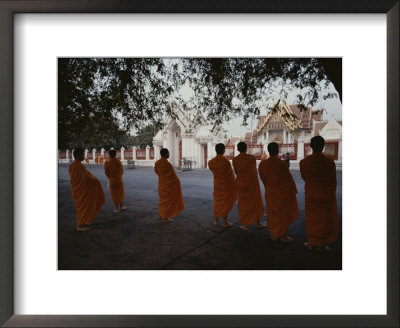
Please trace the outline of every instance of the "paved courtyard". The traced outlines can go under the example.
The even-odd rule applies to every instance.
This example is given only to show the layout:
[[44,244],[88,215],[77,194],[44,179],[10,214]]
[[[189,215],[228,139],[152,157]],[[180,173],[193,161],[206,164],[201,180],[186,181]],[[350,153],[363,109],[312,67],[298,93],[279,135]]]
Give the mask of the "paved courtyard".
[[[125,169],[124,175],[126,211],[114,214],[107,180],[102,165],[88,165],[88,169],[101,181],[106,197],[106,203],[87,233],[75,231],[75,209],[70,189],[68,170],[68,164],[59,164],[58,195],[58,269],[64,270],[244,270],[340,270],[342,265],[341,227],[342,215],[342,172],[337,170],[337,196],[340,226],[339,238],[329,253],[308,252],[303,245],[305,238],[304,207],[304,183],[298,170],[291,169],[298,191],[297,198],[300,216],[289,228],[289,234],[296,239],[291,243],[272,243],[267,229],[257,229],[251,225],[246,233],[239,229],[237,205],[236,203],[228,218],[234,225],[231,229],[213,226],[213,180],[212,173],[206,169],[181,172],[176,172],[181,182],[185,208],[172,223],[163,223],[158,220],[157,207],[158,203],[157,178],[152,167],[139,167],[135,169]],[[260,182],[262,193],[264,198],[264,188]],[[266,215],[261,219],[266,224]]]

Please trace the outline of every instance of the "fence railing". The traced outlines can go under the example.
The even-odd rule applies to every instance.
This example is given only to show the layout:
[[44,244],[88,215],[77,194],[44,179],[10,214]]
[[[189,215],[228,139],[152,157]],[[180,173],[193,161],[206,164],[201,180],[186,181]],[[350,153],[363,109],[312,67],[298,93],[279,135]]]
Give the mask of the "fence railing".
[[247,145],[247,153],[255,156],[257,160],[261,160],[261,156],[263,152],[263,145],[261,144],[251,144]]
[[146,149],[137,149],[136,152],[136,159],[139,160],[145,160],[146,158]]
[[[325,146],[323,152],[326,155],[331,158],[335,160],[338,160],[339,147],[339,143],[336,141],[327,141],[326,143],[325,141]],[[305,157],[311,155],[312,153],[312,149],[310,145],[310,143],[305,143],[304,146],[304,155]]]
[[[123,146],[120,150],[116,150],[116,158],[123,160],[155,160],[155,153],[154,149],[148,146],[144,149],[138,149],[134,146],[133,149],[124,149]],[[110,158],[109,154],[109,150],[101,149],[102,150],[91,149],[93,150],[85,149],[85,157],[84,161],[89,164],[90,163],[102,164]],[[64,151],[58,151],[58,160],[63,163],[69,162],[73,160],[73,156],[72,151],[68,150]]]
[[287,144],[279,144],[279,153],[281,154],[285,154],[289,153],[289,156],[290,160],[297,160],[297,152],[298,144],[296,143],[291,143]]

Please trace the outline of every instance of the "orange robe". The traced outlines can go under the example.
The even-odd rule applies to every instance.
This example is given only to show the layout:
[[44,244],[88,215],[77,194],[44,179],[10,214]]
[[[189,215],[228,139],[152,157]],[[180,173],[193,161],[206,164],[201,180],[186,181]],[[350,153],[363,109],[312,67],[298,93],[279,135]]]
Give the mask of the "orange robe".
[[100,181],[89,172],[79,160],[74,160],[74,162],[70,165],[69,170],[71,189],[76,209],[76,220],[78,225],[83,225],[88,224],[94,220],[97,214],[101,212],[101,207],[105,202],[105,196]]
[[124,186],[122,178],[123,174],[123,168],[122,164],[120,160],[116,158],[112,158],[104,164],[105,173],[109,181],[109,186],[112,200],[116,208],[123,202],[125,196],[124,191]]
[[154,169],[159,178],[158,187],[158,192],[160,199],[158,210],[159,216],[164,219],[170,218],[178,215],[179,212],[184,209],[184,205],[183,201],[180,181],[175,172],[173,167],[166,158],[160,158],[155,164]]
[[242,153],[232,159],[233,166],[237,177],[235,181],[238,199],[238,203],[239,221],[243,226],[247,226],[253,224],[263,216],[264,212],[264,207],[260,189],[256,165],[256,160],[255,156],[246,153]]
[[258,169],[260,177],[264,185],[265,189],[266,208],[268,228],[272,238],[276,239],[287,234],[288,226],[299,216],[298,207],[296,196],[297,190],[295,183],[286,163],[283,161],[277,156],[270,156],[267,160],[261,161]]
[[214,199],[214,215],[216,218],[221,217],[226,217],[231,210],[237,199],[236,191],[235,180],[231,164],[223,155],[219,154],[208,162],[208,168],[212,171],[214,178],[214,189],[213,193]]
[[315,246],[322,246],[334,242],[338,236],[338,215],[336,197],[336,167],[334,161],[321,153],[314,153],[300,161],[300,167],[301,175],[305,183],[305,217],[307,240],[310,245]]

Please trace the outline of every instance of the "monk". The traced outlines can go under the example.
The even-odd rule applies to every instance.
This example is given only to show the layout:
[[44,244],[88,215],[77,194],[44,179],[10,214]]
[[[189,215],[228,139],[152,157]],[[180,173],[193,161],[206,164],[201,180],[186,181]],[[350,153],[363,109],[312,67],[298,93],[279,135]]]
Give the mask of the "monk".
[[260,220],[264,213],[264,207],[259,184],[255,156],[246,153],[247,151],[247,145],[243,142],[238,142],[237,149],[240,153],[238,156],[234,157],[232,161],[236,177],[235,183],[238,199],[239,220],[241,224],[240,228],[246,232],[248,226],[256,222],[257,228],[262,228],[266,225],[261,224]]
[[77,225],[76,230],[81,231],[85,231],[90,229],[87,225],[93,221],[98,213],[101,211],[101,207],[105,202],[105,196],[101,184],[98,179],[93,176],[85,167],[81,162],[84,160],[84,150],[81,148],[76,148],[73,153],[75,161],[70,165],[69,170],[71,189],[76,209],[76,217]]
[[270,234],[273,241],[292,242],[293,238],[287,235],[289,225],[299,216],[298,207],[296,196],[297,190],[295,183],[287,165],[278,157],[279,147],[277,143],[273,142],[268,145],[268,151],[270,156],[267,160],[261,161],[258,169],[260,177],[265,187],[266,210],[267,216],[267,223]]
[[181,186],[179,178],[178,178],[172,165],[168,162],[169,154],[169,150],[163,147],[160,151],[161,158],[155,164],[154,169],[159,178],[158,187],[158,192],[160,199],[158,210],[159,218],[164,222],[172,222],[171,218],[177,216],[179,212],[184,209],[184,204],[182,196]]
[[338,237],[338,216],[336,196],[336,167],[333,159],[326,156],[322,153],[325,144],[325,140],[320,136],[316,136],[311,139],[311,146],[313,154],[300,161],[300,169],[301,175],[305,183],[305,218],[307,241],[304,245],[309,250],[316,248],[317,251],[325,252],[330,250],[329,244],[334,242]]
[[111,195],[115,208],[114,213],[118,213],[121,211],[126,210],[126,207],[123,206],[123,201],[125,196],[124,191],[124,186],[122,177],[124,172],[122,164],[120,160],[116,158],[116,151],[112,149],[109,152],[110,160],[105,163],[104,166],[105,174],[109,181],[109,186]]
[[214,189],[213,193],[214,201],[214,225],[218,226],[218,221],[219,217],[223,217],[223,227],[231,227],[232,223],[228,222],[228,214],[231,210],[237,199],[235,181],[234,174],[230,162],[223,156],[225,152],[225,144],[220,143],[215,146],[216,156],[208,162],[208,168],[212,171],[214,179]]

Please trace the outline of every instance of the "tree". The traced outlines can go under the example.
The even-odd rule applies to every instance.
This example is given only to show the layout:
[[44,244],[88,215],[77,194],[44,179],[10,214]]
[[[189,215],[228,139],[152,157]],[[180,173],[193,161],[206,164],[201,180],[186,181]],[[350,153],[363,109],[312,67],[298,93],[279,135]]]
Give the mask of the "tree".
[[166,80],[167,73],[162,70],[167,68],[161,59],[131,58],[123,59],[115,58],[95,59],[85,58],[60,58],[58,64],[59,81],[58,88],[58,108],[59,148],[72,148],[77,145],[81,145],[118,142],[122,136],[126,136],[132,127],[141,128],[147,122],[157,123],[162,121],[164,113],[170,111],[169,106],[170,102],[169,97],[173,90],[171,86],[172,80]]
[[[330,80],[334,80],[338,87],[339,97],[341,97],[341,59],[289,58],[191,58],[182,60],[184,68],[184,78],[195,92],[191,100],[191,107],[205,108],[207,120],[217,126],[235,116],[242,116],[244,124],[251,115],[259,115],[261,109],[276,110],[281,102],[287,99],[289,93],[298,92],[297,103],[302,111],[313,105],[320,99],[322,90],[328,87]],[[331,97],[332,93],[326,96]]]
[[163,125],[157,124],[152,124],[140,129],[137,133],[135,137],[133,137],[133,144],[131,144],[140,148],[145,148],[147,145],[151,147],[153,146],[153,138],[157,132],[162,126]]
[[[61,58],[59,62],[58,108],[59,112],[59,147],[71,147],[80,144],[100,145],[120,141],[133,126],[142,133],[141,138],[150,144],[147,125],[160,127],[166,115],[174,116],[171,107],[172,102],[176,102],[183,108],[195,108],[203,114],[205,120],[216,127],[234,117],[242,116],[244,125],[250,116],[259,115],[261,110],[265,109],[274,111],[293,92],[297,93],[297,104],[302,110],[322,99],[322,91],[333,81],[341,100],[341,59],[335,58],[191,58],[173,59],[151,58]],[[194,92],[194,96],[188,99],[180,96],[179,92],[183,85],[189,85]],[[332,93],[324,96],[331,97]]]

